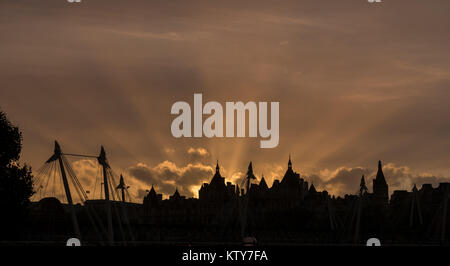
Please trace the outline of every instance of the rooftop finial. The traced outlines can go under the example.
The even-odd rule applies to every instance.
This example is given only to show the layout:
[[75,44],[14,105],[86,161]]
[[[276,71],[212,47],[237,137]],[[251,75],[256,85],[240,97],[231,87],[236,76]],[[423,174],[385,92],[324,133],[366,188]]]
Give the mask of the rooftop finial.
[[247,179],[256,179],[256,177],[255,177],[253,172],[252,161],[250,161],[248,168],[247,175]]
[[288,168],[292,168],[291,155],[289,154]]
[[218,159],[217,161],[216,168],[216,173],[219,173],[220,168],[218,163]]
[[176,187],[176,189],[173,195],[173,197],[177,198],[180,197],[180,194],[178,190],[178,187]]

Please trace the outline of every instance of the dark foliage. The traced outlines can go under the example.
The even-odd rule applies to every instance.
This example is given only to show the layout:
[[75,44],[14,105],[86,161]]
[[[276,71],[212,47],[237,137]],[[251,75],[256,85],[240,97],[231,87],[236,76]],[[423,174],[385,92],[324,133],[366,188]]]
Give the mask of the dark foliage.
[[27,208],[30,202],[30,198],[33,194],[33,181],[30,167],[26,165],[21,166],[19,162],[20,154],[22,146],[22,135],[18,128],[12,125],[4,113],[0,111],[0,210],[3,215],[0,221],[0,239],[10,239],[19,238],[21,233],[19,229],[26,218]]

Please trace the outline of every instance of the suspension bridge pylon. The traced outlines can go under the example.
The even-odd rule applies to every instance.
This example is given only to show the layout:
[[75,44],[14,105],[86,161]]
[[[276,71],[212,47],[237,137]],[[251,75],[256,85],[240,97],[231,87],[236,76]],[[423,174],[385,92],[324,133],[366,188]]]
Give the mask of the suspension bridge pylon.
[[104,148],[105,147],[101,146],[101,150],[99,155],[97,159],[98,159],[98,163],[102,166],[103,176],[104,192],[105,196],[106,208],[107,217],[108,235],[110,241],[113,242],[114,240],[114,233],[112,219],[112,208],[110,198],[109,190],[110,184],[108,180],[108,176],[107,173],[110,168],[108,161],[106,157],[106,153]]
[[75,235],[78,239],[81,239],[81,235],[75,210],[73,204],[73,202],[71,194],[67,177],[63,159],[62,155],[63,155],[61,148],[58,142],[55,140],[54,154],[45,162],[49,163],[53,161],[58,160],[62,179],[67,200],[69,207],[71,215],[71,218]]

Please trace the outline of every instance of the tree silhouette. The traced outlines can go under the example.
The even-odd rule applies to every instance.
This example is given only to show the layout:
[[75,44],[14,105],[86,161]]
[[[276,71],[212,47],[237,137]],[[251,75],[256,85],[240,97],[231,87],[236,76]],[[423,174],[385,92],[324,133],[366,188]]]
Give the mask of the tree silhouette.
[[0,211],[1,215],[0,224],[0,239],[16,239],[20,238],[25,220],[28,206],[30,202],[30,198],[33,194],[33,188],[31,168],[25,164],[22,167],[19,162],[22,145],[22,134],[18,128],[12,125],[4,113],[0,110]]

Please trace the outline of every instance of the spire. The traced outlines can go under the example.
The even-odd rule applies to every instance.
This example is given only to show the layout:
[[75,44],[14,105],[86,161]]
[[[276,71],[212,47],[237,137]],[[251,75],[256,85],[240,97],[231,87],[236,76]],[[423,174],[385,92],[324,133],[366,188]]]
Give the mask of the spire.
[[248,168],[248,169],[244,182],[246,189],[246,193],[249,193],[249,190],[251,186],[251,181],[252,179],[256,179],[253,172],[252,161],[250,161]]
[[251,160],[248,167],[248,172],[247,173],[248,175],[252,174],[253,176],[252,162]]
[[225,184],[224,181],[225,179],[221,176],[220,172],[220,168],[219,166],[218,159],[216,165],[216,170],[214,175],[212,179],[211,180],[210,185],[217,186],[221,186]]
[[218,161],[217,159],[216,169],[216,173],[220,173],[219,170],[220,172],[220,168],[218,162]]
[[247,179],[256,179],[256,177],[255,177],[253,172],[252,161],[250,161],[248,168],[247,175]]
[[378,163],[378,170],[375,178],[373,181],[373,194],[376,200],[376,203],[384,206],[388,206],[387,205],[389,201],[389,188],[382,170],[382,164],[380,160]]
[[377,183],[380,184],[387,184],[385,179],[384,174],[382,170],[382,164],[380,160],[378,163],[378,169],[377,173],[376,178],[375,177]]
[[363,174],[361,179],[360,186],[360,196],[361,196],[366,193],[367,193],[368,189],[366,185],[365,184],[365,179]]
[[291,169],[292,168],[291,155],[289,154],[288,168]]
[[149,189],[147,196],[145,197],[150,198],[156,198],[157,196],[157,194],[155,190],[153,184],[150,190]]
[[178,188],[176,188],[176,191],[175,191],[173,196],[176,197],[180,197],[180,195],[178,191]]
[[260,181],[259,186],[261,189],[267,190],[268,188],[268,186],[262,173],[262,177]]

